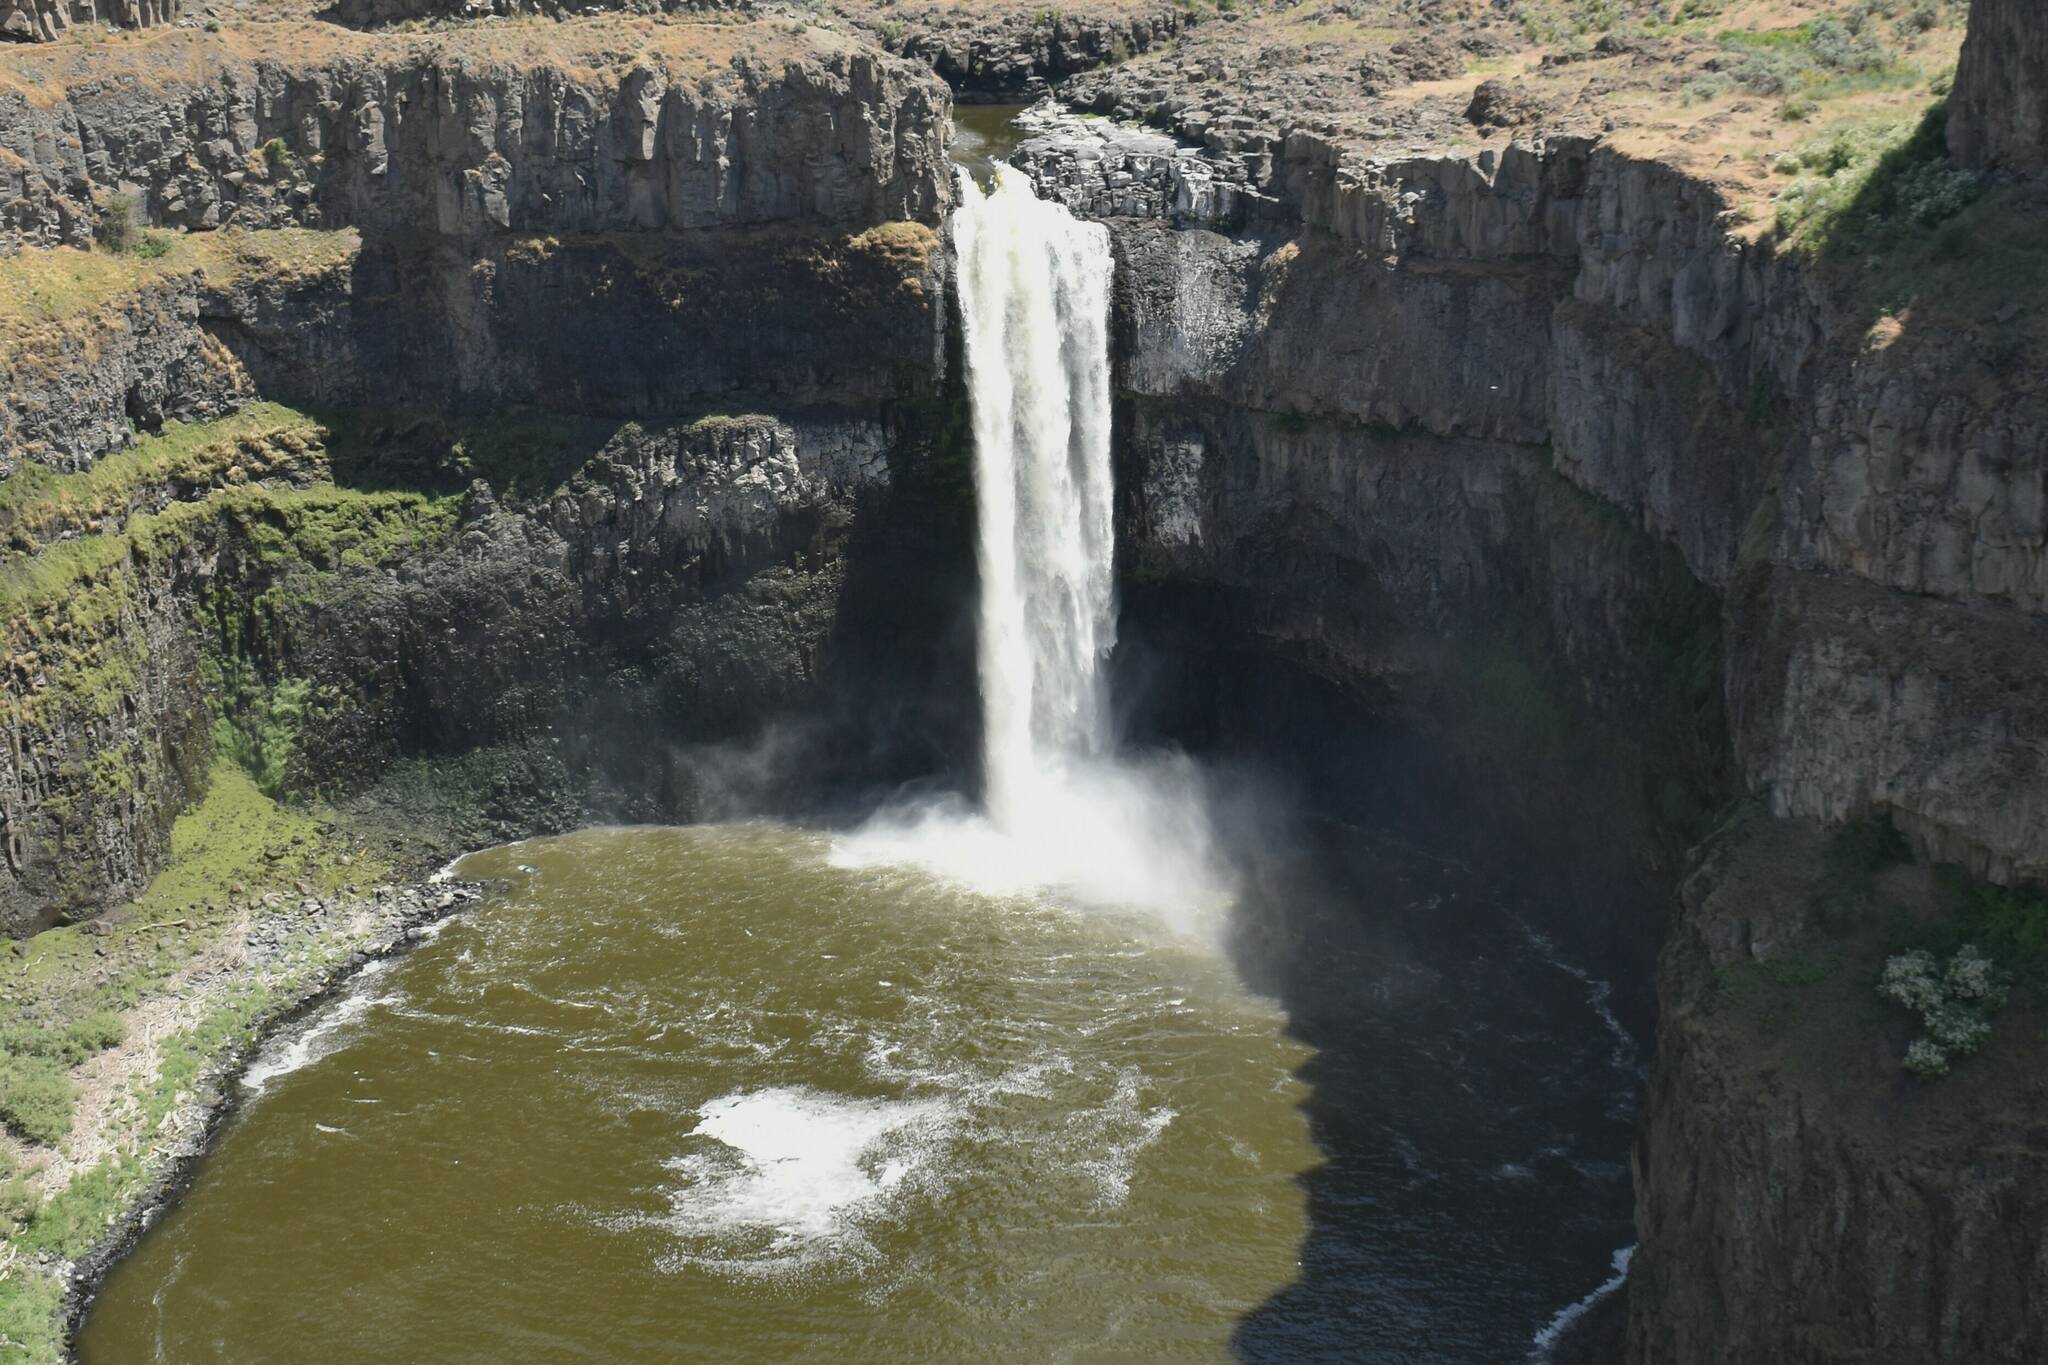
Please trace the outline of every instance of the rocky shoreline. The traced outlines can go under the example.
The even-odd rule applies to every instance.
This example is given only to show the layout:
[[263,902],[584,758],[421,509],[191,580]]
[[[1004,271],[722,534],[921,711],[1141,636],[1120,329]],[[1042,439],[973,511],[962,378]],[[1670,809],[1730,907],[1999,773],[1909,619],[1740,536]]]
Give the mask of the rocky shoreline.
[[83,1320],[108,1273],[189,1188],[199,1166],[249,1096],[241,1082],[256,1059],[277,1035],[334,999],[369,963],[401,955],[426,939],[432,925],[476,903],[486,893],[483,884],[446,879],[444,870],[410,883],[380,885],[370,895],[301,897],[296,907],[286,905],[283,892],[264,897],[275,911],[252,925],[241,943],[249,959],[244,982],[261,982],[290,949],[308,939],[347,951],[332,965],[288,986],[255,1023],[251,1034],[213,1062],[158,1130],[156,1147],[141,1154],[151,1169],[148,1179],[87,1253],[68,1264],[47,1267],[62,1276],[66,1294],[62,1318],[68,1342]]

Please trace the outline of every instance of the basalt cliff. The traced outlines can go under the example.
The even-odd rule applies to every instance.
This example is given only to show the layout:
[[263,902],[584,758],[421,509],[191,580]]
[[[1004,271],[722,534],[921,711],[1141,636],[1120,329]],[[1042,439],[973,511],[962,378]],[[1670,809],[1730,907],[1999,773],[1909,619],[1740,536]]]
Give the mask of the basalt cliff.
[[[1911,7],[1800,6],[1798,37],[1748,43],[1659,8],[1597,32],[1563,0],[1520,18],[1375,6],[809,7],[674,5],[556,19],[551,9],[342,6],[335,13],[138,14],[89,43],[53,9],[1,10],[0,118],[0,572],[7,680],[0,921],[14,934],[101,922],[173,860],[176,825],[230,759],[274,799],[319,803],[350,844],[410,856],[582,822],[808,808],[959,767],[972,746],[972,487],[945,239],[952,98],[1055,89],[1012,157],[1042,189],[1112,230],[1120,555],[1126,628],[1182,701],[1228,684],[1236,659],[1278,660],[1440,752],[1502,844],[1594,867],[1612,888],[1573,931],[1656,969],[1660,1029],[1635,1163],[1638,1241],[1625,1290],[1584,1324],[1586,1358],[1645,1362],[2035,1360],[2048,1348],[2048,1096],[2030,1059],[2040,1007],[2021,991],[1984,1053],[1931,1084],[1898,1065],[1912,1024],[1871,989],[1902,922],[1931,931],[1998,905],[2048,918],[2048,307],[2048,21],[2022,0]],[[1752,55],[1796,48],[1812,66],[1758,75]]]

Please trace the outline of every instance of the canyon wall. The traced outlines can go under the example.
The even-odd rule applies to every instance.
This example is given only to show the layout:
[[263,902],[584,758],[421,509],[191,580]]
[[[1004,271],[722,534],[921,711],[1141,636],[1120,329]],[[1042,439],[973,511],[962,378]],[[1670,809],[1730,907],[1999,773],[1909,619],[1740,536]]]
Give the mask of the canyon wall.
[[[2048,663],[2048,411],[1998,333],[2027,303],[2007,296],[1919,294],[1917,307],[1875,310],[1829,261],[1772,246],[1707,183],[1599,140],[1556,135],[1467,155],[1362,160],[1311,134],[1227,129],[1195,148],[1159,147],[1157,136],[1058,123],[1018,159],[1076,210],[1110,218],[1114,234],[1132,610],[1177,622],[1186,642],[1238,639],[1280,652],[1464,751],[1475,782],[1564,831],[1550,852],[1620,844],[1669,880],[1738,797],[1809,869],[1781,893],[1801,907],[1826,892],[1825,828],[1853,818],[1889,820],[1932,862],[2009,884],[2048,879],[2048,713],[2038,681]],[[2047,1159],[2025,1123],[2042,1099],[2023,1071],[1994,1065],[1925,1093],[1897,1067],[1904,1040],[1888,1022],[1867,1025],[1794,1084],[1777,1074],[1770,1032],[1705,1022],[1707,985],[1748,971],[1773,991],[1806,960],[1843,961],[1803,1007],[1823,1034],[1843,1014],[1872,1019],[1864,938],[1837,952],[1842,926],[1799,917],[1773,930],[1713,923],[1754,879],[1775,877],[1765,839],[1737,841],[1692,880],[1660,979],[1664,1021],[1640,1160],[1627,1350],[1634,1361],[2024,1359],[2041,1348],[2039,1249],[2000,1244],[1998,1227],[2036,1222]],[[1956,1144],[2002,1154],[1996,1169],[1956,1158]],[[1880,896],[1863,903],[1862,934],[1888,912]]]
[[0,0],[0,42],[52,42],[76,25],[110,24],[129,29],[142,29],[170,24],[179,16],[179,0],[124,0],[101,8],[88,0]]
[[[1501,467],[1556,479],[1607,506],[1622,527],[1674,550],[1695,582],[1727,598],[1734,649],[1715,662],[1743,781],[1781,816],[1829,819],[1885,809],[1936,854],[2001,880],[2048,877],[2048,777],[2029,677],[2048,635],[2047,406],[2024,385],[1998,385],[1977,338],[1927,330],[1868,347],[1809,269],[1735,236],[1713,194],[1670,169],[1567,138],[1477,161],[1431,159],[1327,173],[1327,149],[1295,138],[1274,183],[1301,214],[1294,231],[1256,223],[1231,235],[1137,223],[1120,229],[1125,389],[1137,405],[1136,474],[1146,500],[1180,509],[1141,539],[1139,553],[1192,574],[1256,577],[1263,559],[1241,529],[1254,516],[1282,526],[1288,506],[1317,521],[1409,482],[1418,518],[1500,498],[1501,476],[1463,454],[1483,442]],[[1481,616],[1500,599],[1468,545],[1490,544],[1512,564],[1540,560],[1541,545],[1414,527],[1441,547],[1374,548],[1406,528],[1382,509],[1332,538],[1375,589],[1408,601],[1398,619],[1439,631],[1460,584]],[[1585,667],[1583,627],[1556,622],[1553,661],[1593,699],[1606,691],[1625,716],[1634,699]],[[1242,456],[1193,430],[1190,399],[1216,400],[1248,431]],[[1367,430],[1315,453],[1284,453],[1293,427],[1334,422]],[[1339,502],[1298,486],[1305,457],[1326,486],[1363,489]],[[1412,454],[1380,465],[1372,432],[1401,437]],[[1617,661],[1635,651],[1626,634],[1604,646]],[[1873,613],[1913,625],[1872,632]]]
[[891,219],[936,223],[948,198],[945,90],[912,66],[830,37],[747,43],[708,27],[709,43],[670,53],[654,41],[626,67],[592,70],[576,49],[477,54],[461,43],[364,37],[308,24],[306,49],[333,56],[292,60],[224,55],[186,33],[167,38],[149,79],[78,80],[55,92],[0,91],[0,245],[87,245],[108,196],[129,195],[143,223],[188,228],[307,226],[470,236],[500,231],[673,232],[791,223],[863,227]]
[[[140,888],[164,858],[171,823],[226,752],[278,791],[365,791],[397,760],[506,755],[490,786],[504,818],[473,838],[598,818],[676,818],[796,799],[790,773],[828,789],[858,751],[876,772],[909,745],[922,772],[940,764],[900,668],[929,681],[957,663],[944,624],[958,604],[957,377],[948,356],[938,217],[946,198],[947,92],[927,73],[842,38],[722,25],[661,31],[636,59],[564,49],[430,52],[403,38],[320,61],[219,61],[169,38],[150,81],[82,81],[0,117],[20,300],[0,316],[0,436],[13,774],[1,815],[13,861],[0,894],[0,921],[13,931],[97,913]],[[130,195],[151,252],[84,250],[114,194]]]

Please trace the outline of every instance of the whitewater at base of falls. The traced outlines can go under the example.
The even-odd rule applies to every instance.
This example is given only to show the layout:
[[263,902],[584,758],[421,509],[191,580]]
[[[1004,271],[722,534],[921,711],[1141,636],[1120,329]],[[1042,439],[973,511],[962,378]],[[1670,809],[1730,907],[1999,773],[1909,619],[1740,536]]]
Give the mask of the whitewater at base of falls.
[[1044,893],[1092,907],[1143,911],[1181,934],[1213,937],[1235,890],[1228,871],[1214,850],[1206,797],[1197,765],[1180,754],[1163,754],[1128,762],[1077,763],[1047,776],[1038,791],[1040,800],[1003,825],[958,798],[884,810],[833,848],[832,863],[848,869],[914,865],[982,895],[1002,896]]
[[1108,323],[1112,264],[1107,230],[1037,197],[1027,176],[998,163],[991,191],[961,176],[962,200],[952,220],[976,449],[980,584],[978,663],[984,726],[985,802],[980,812],[957,800],[885,811],[834,850],[842,867],[916,864],[987,894],[1047,891],[1086,905],[1145,909],[1179,930],[1199,931],[1231,897],[1231,882],[1215,851],[1201,774],[1179,755],[1118,756],[1107,697],[1107,663],[1116,639]]

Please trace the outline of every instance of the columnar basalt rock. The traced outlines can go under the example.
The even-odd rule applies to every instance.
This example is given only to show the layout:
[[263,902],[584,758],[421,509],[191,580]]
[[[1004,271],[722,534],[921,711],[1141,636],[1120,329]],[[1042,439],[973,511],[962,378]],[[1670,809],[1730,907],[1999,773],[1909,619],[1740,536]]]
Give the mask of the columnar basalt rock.
[[1950,103],[1949,140],[1954,156],[1966,163],[1993,167],[2028,176],[2048,175],[2048,15],[2032,0],[1975,0],[1970,10],[1969,27]]
[[[1086,212],[1136,207],[1146,219],[1117,221],[1119,388],[1125,396],[1135,600],[1196,614],[1199,634],[1237,633],[1431,726],[1485,737],[1487,782],[1517,744],[1541,758],[1544,716],[1566,706],[1595,734],[1607,793],[1662,790],[1596,818],[1604,840],[1646,840],[1691,803],[1696,818],[1742,792],[1816,848],[1819,823],[1883,814],[1931,860],[2010,884],[2048,881],[2048,722],[2037,681],[2047,663],[2047,415],[2036,387],[2001,370],[1980,329],[1872,322],[1851,310],[1814,260],[1752,240],[1713,186],[1590,138],[1543,137],[1474,155],[1355,161],[1320,135],[1297,133],[1210,159],[1239,169],[1256,211],[1219,233],[1174,210],[1167,177],[1117,178],[1135,167],[1048,143],[1033,171]],[[2006,1133],[1998,1096],[1955,1125],[1930,1115],[1880,1142],[1855,1117],[1759,1073],[1747,1042],[1696,1022],[1706,972],[1695,956],[1666,961],[1664,1030],[1638,1198],[1643,1241],[1630,1297],[1632,1360],[1725,1358],[2024,1359],[2040,1352],[2038,1247],[2016,1268],[1987,1252],[2000,1220],[2039,1221],[2039,1157],[1994,1137],[2012,1207],[1992,1214],[1947,1144],[1955,1132]],[[1489,731],[1470,705],[1502,644],[1523,660],[1509,726]],[[1870,1042],[1861,1061],[1874,1088],[1897,1083],[1897,1063]],[[1740,945],[1746,960],[1799,940],[1789,929]]]
[[416,20],[473,20],[529,15],[563,18],[602,9],[647,14],[704,13],[746,13],[756,8],[751,0],[611,0],[599,5],[574,0],[337,0],[328,13],[338,22],[363,28]]
[[[352,233],[289,232],[204,239],[203,261],[114,291],[91,313],[10,329],[0,350],[0,477],[26,463],[79,470],[168,421],[205,421],[260,395],[308,405],[409,403],[463,409],[513,404],[579,416],[653,418],[744,398],[780,408],[891,402],[927,382],[943,340],[943,258],[935,232],[902,222],[848,235],[799,229],[742,240],[730,233],[622,238],[575,234],[455,245],[432,236],[363,243]],[[292,265],[236,255],[281,235],[306,259]],[[611,291],[616,300],[607,311],[578,309],[574,301]]]
[[981,96],[1013,98],[1062,78],[1127,58],[1167,41],[1193,21],[1185,9],[1165,5],[1149,15],[1103,16],[1063,12],[1055,7],[1018,7],[991,15],[953,5],[890,5],[882,22],[866,11],[856,15],[901,54],[927,63],[953,87]]
[[[1618,511],[1628,524],[1677,548],[1698,581],[1725,591],[1747,565],[1797,596],[1797,575],[1845,575],[1897,593],[1907,615],[1937,599],[1971,612],[2008,610],[2006,630],[2048,639],[2041,574],[2048,543],[2048,448],[2022,437],[2048,420],[2030,389],[1971,389],[1940,377],[1973,372],[1969,339],[1918,334],[1886,347],[1844,345],[1844,323],[1811,269],[1736,236],[1719,195],[1675,170],[1575,138],[1553,138],[1488,154],[1351,165],[1313,136],[1289,137],[1265,190],[1297,216],[1292,228],[1262,211],[1256,252],[1205,234],[1119,228],[1135,258],[1125,276],[1126,385],[1147,398],[1211,397],[1256,411],[1350,420],[1402,431],[1512,441]],[[2048,770],[2029,731],[1984,736],[1940,704],[1977,665],[1925,649],[1898,660],[1912,681],[1892,721],[1974,757],[1992,783],[1935,781],[1894,747],[1856,738],[1859,714],[1778,673],[1783,705],[1754,705],[1754,669],[1742,675],[1745,777],[1782,815],[1834,818],[1877,804],[1945,852],[1988,876],[2036,876],[2048,863],[2048,826],[2003,818],[2016,791],[2027,810],[2048,799]],[[1057,194],[1103,181],[1052,138],[1034,166]],[[1233,337],[1232,350],[1190,365],[1188,338]],[[1791,733],[1805,737],[1796,762],[1781,747]],[[1093,192],[1075,195],[1083,208],[1117,202]],[[1155,216],[1176,217],[1158,198],[1140,200]]]
[[843,44],[782,56],[737,49],[725,66],[701,71],[653,54],[602,72],[543,57],[517,66],[393,38],[344,44],[342,55],[323,61],[211,59],[202,46],[189,53],[204,72],[160,82],[79,80],[48,106],[15,94],[0,96],[0,229],[14,246],[88,245],[105,197],[131,193],[144,223],[195,230],[289,225],[467,236],[503,231],[691,231],[788,222],[859,227],[894,219],[936,222],[948,198],[946,93],[932,77],[905,62]]
[[100,7],[91,0],[0,0],[0,41],[51,42],[76,25],[108,24],[130,29],[141,29],[170,24],[179,16],[180,0],[114,0]]

